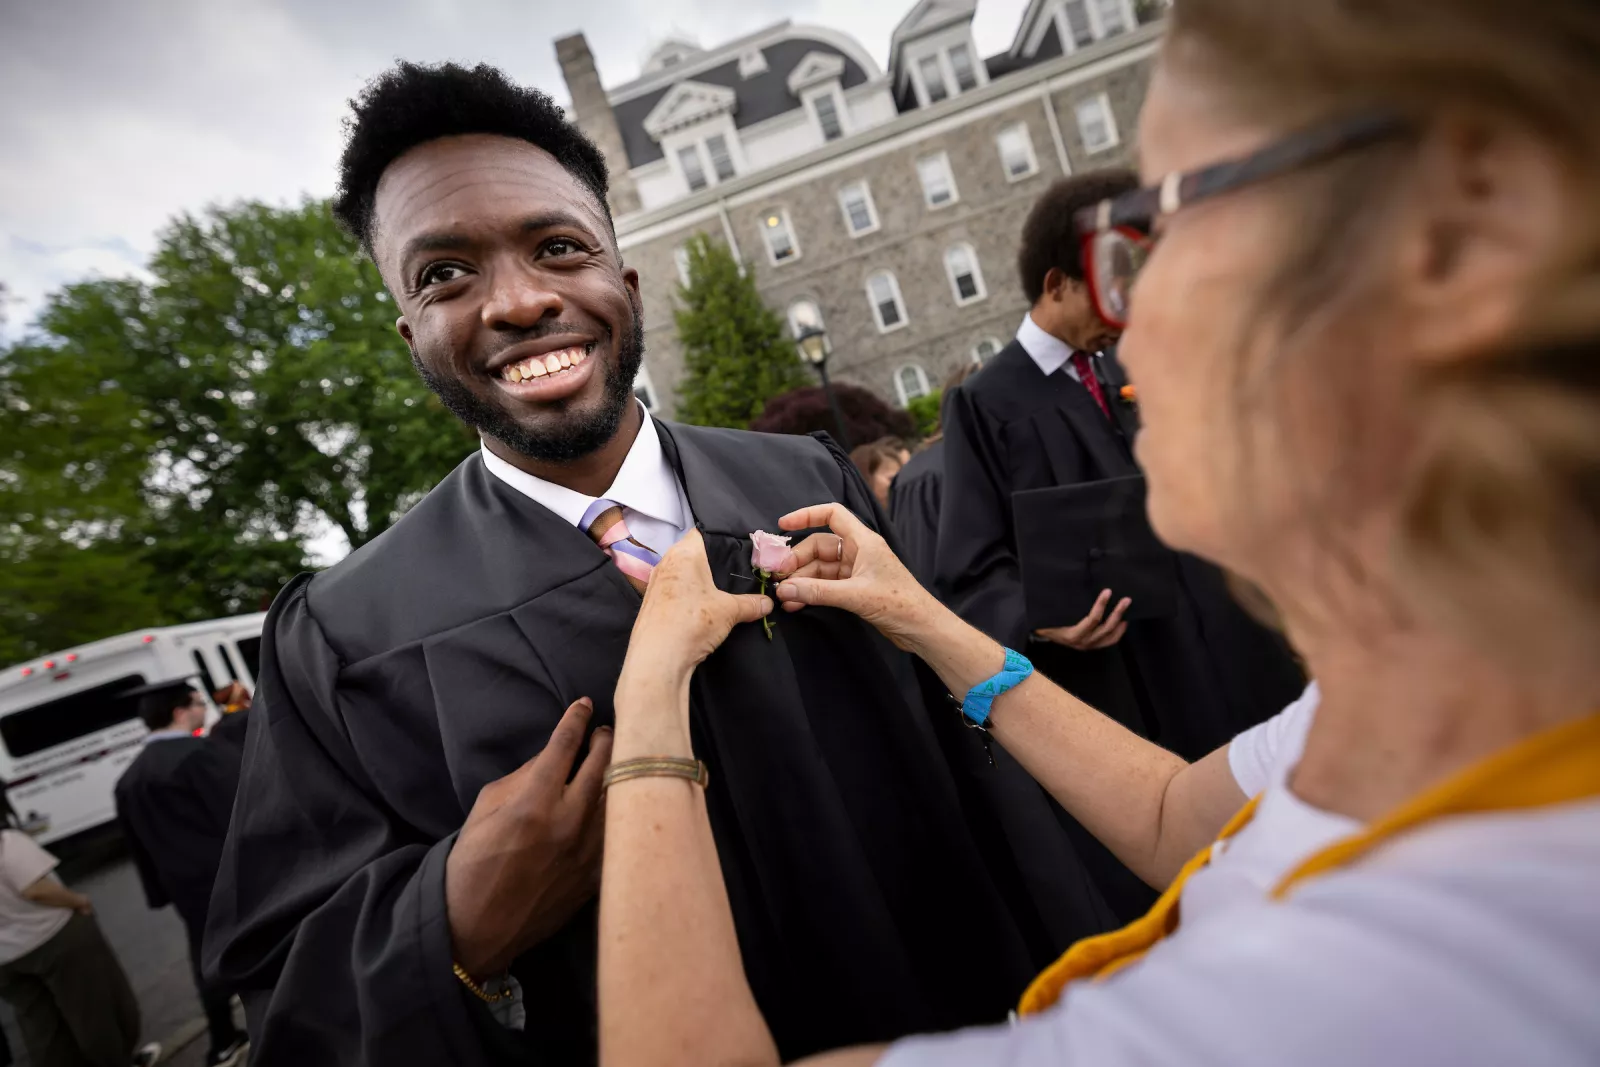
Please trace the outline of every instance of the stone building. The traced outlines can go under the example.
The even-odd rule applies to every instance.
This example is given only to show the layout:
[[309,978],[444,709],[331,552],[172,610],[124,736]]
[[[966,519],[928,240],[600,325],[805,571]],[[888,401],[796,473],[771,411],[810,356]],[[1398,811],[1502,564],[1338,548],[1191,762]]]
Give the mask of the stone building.
[[1131,162],[1133,132],[1157,42],[1161,0],[1030,0],[1009,50],[980,60],[970,31],[976,0],[920,0],[891,35],[888,72],[853,38],[828,28],[781,23],[710,50],[671,40],[654,51],[639,79],[605,88],[581,33],[555,42],[572,98],[572,117],[604,151],[613,174],[612,208],[624,258],[640,271],[646,323],[646,362],[637,389],[652,409],[671,413],[683,365],[672,316],[687,238],[703,232],[726,244],[749,266],[768,305],[786,315],[793,330],[810,321],[826,328],[832,349],[829,373],[903,403],[930,390],[958,363],[986,358],[1011,338],[1026,309],[1014,267],[1020,227],[1035,197],[1060,175]]

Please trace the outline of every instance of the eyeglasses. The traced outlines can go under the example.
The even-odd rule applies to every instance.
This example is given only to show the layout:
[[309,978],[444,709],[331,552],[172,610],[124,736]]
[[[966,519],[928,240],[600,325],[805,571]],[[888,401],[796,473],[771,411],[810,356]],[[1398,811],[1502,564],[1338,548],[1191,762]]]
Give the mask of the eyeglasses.
[[1149,257],[1153,245],[1148,233],[1157,219],[1171,215],[1183,207],[1410,132],[1411,124],[1393,115],[1369,114],[1318,126],[1291,135],[1245,157],[1218,163],[1190,172],[1173,172],[1157,185],[1145,187],[1077,211],[1073,220],[1080,237],[1083,266],[1096,313],[1109,325],[1120,330],[1127,327],[1133,284]]

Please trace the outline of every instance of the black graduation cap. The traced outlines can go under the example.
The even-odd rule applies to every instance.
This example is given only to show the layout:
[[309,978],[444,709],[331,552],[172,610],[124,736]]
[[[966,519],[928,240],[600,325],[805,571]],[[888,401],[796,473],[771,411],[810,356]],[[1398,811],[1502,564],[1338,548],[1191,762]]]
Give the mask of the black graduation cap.
[[169,691],[198,691],[202,688],[189,678],[149,683],[118,692],[118,698],[139,698],[154,694],[163,694]]

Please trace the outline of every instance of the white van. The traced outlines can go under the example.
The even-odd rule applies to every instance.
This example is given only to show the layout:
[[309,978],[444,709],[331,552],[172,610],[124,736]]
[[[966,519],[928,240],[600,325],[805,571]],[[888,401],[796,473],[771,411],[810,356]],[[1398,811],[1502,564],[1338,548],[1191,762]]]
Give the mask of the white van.
[[[45,844],[114,820],[113,786],[137,753],[148,730],[137,714],[137,698],[121,695],[140,685],[187,680],[208,695],[236,679],[253,692],[258,669],[264,613],[133,632],[100,640],[0,670],[0,781],[24,828]],[[208,712],[208,724],[220,714],[213,706]]]

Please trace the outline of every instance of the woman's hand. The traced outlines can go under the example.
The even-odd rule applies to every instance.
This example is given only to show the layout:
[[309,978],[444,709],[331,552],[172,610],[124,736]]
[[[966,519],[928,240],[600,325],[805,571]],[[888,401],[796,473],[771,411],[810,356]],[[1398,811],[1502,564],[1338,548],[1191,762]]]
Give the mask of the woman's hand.
[[622,676],[686,683],[693,670],[725,640],[735,624],[756,622],[771,612],[774,603],[766,596],[758,594],[735,595],[718,589],[711,576],[703,539],[697,530],[691,530],[662,559],[651,574],[643,604],[633,629]]
[[779,523],[784,531],[826,526],[832,533],[816,533],[795,547],[791,573],[781,581],[776,593],[785,610],[792,612],[808,605],[836,607],[856,614],[873,625],[902,650],[918,652],[924,636],[947,611],[920,585],[880,536],[839,503],[816,505],[784,516]]

